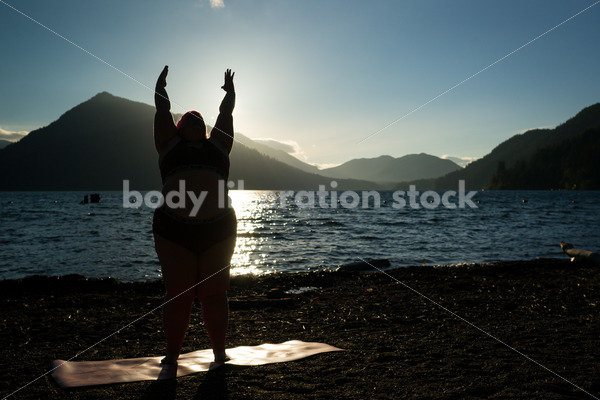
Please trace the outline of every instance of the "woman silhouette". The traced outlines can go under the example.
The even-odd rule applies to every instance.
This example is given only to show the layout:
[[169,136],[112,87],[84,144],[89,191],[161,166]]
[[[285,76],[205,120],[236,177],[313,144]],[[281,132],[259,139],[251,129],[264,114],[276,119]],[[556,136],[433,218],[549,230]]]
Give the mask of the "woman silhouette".
[[[196,111],[186,112],[175,125],[170,110],[170,102],[165,88],[169,66],[165,66],[157,81],[155,95],[154,141],[159,157],[159,164],[163,185],[163,198],[165,202],[154,212],[153,229],[156,251],[160,262],[166,291],[166,303],[163,309],[163,322],[167,345],[166,355],[162,362],[166,364],[176,364],[189,323],[193,303],[196,298],[201,302],[203,318],[215,357],[215,362],[220,363],[227,361],[225,350],[225,340],[228,321],[228,310],[229,266],[235,245],[237,223],[234,211],[229,204],[222,204],[227,197],[227,183],[229,172],[229,155],[233,142],[233,123],[232,112],[235,104],[234,75],[229,68],[225,73],[225,82],[222,88],[227,92],[220,106],[220,113],[208,138],[202,115]],[[177,193],[185,193],[182,199]]]

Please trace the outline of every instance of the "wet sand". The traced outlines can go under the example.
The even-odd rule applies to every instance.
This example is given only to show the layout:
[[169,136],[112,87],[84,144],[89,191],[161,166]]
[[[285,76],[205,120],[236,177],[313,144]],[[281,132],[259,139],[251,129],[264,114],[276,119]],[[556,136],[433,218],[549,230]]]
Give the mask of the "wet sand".
[[[108,279],[89,280],[80,276],[42,277],[0,281],[0,314],[3,355],[0,394],[1,399],[27,384],[9,399],[322,399],[457,399],[480,398],[503,399],[592,399],[584,390],[600,398],[600,268],[589,265],[554,259],[456,267],[410,267],[382,273],[338,272],[317,272],[232,278],[230,295],[229,347],[296,340],[328,343],[346,351],[321,354],[293,362],[253,367],[225,366],[209,373],[201,373],[173,380],[142,382],[65,390],[58,388],[49,375],[34,380],[48,371],[52,359],[68,359],[96,344],[78,356],[76,360],[97,360],[162,355],[164,345],[160,307],[163,300],[162,282],[126,283]],[[195,307],[183,352],[210,348],[199,313],[199,307]],[[297,294],[285,292],[304,287],[316,288]],[[122,331],[102,340],[122,327]]]

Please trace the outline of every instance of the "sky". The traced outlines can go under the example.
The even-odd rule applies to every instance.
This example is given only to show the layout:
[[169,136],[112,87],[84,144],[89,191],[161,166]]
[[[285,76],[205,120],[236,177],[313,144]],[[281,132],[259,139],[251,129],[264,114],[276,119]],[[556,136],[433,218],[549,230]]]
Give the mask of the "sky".
[[195,108],[203,114],[209,124],[215,120],[224,93],[221,89],[225,68],[234,70],[237,100],[234,116],[235,131],[251,138],[283,145],[305,162],[327,167],[353,159],[389,155],[396,157],[417,153],[473,159],[481,157],[512,136],[532,128],[557,126],[584,108],[600,101],[600,54],[597,43],[600,31],[600,1],[592,0],[452,0],[297,1],[275,0],[185,0],[158,1],[0,0],[0,138],[13,140],[30,131],[50,124],[66,111],[102,92],[152,105],[155,81],[165,64],[169,66],[168,89],[174,114]]

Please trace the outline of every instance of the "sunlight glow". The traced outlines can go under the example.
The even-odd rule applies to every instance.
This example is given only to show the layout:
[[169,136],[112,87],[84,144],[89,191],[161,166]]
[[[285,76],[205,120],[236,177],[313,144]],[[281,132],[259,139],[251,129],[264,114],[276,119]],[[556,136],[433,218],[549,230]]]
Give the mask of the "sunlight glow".
[[235,251],[232,260],[231,275],[254,274],[261,274],[273,272],[268,270],[269,261],[266,254],[257,253],[261,243],[266,241],[265,232],[269,230],[265,223],[268,222],[269,217],[268,214],[273,202],[266,201],[265,192],[253,191],[232,190],[229,193],[232,205],[235,210],[238,222],[238,233]]

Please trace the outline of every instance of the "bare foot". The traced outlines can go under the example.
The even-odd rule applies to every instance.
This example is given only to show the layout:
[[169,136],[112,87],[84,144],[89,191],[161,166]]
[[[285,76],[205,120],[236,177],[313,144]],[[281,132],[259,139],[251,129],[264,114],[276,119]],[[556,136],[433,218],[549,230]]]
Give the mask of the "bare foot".
[[230,361],[230,357],[223,353],[220,357],[215,357],[215,361],[211,362],[209,366],[209,370],[213,370],[221,367],[224,366],[227,361]]
[[214,362],[217,363],[222,364],[228,361],[230,361],[230,357],[225,353],[225,350],[221,350],[223,351],[214,351],[215,358]]
[[167,355],[161,360],[161,364],[173,365],[177,365],[177,361],[179,354],[174,352],[167,352]]

